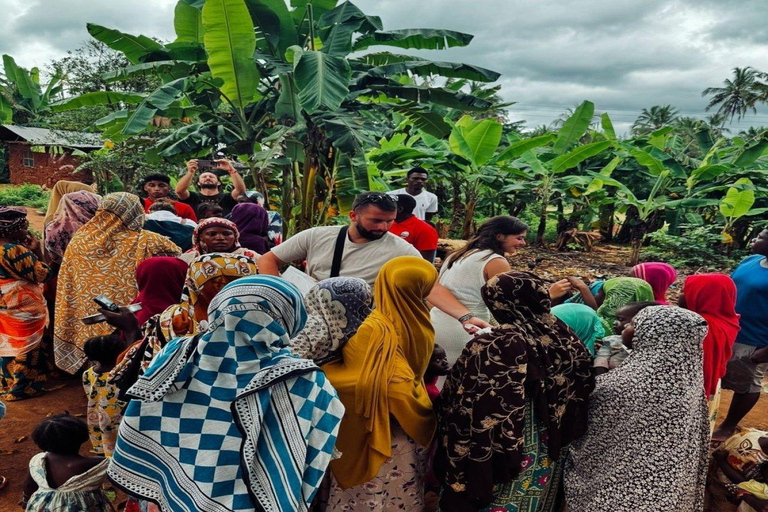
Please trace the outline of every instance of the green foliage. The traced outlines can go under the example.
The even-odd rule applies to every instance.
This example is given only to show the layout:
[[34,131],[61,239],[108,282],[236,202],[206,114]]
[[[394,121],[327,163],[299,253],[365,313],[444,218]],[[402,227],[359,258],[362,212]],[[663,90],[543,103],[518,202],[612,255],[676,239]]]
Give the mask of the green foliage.
[[643,259],[647,261],[664,261],[676,267],[686,267],[700,271],[710,270],[714,271],[729,272],[746,254],[746,250],[739,250],[728,253],[722,250],[721,235],[715,226],[688,226],[683,236],[670,235],[667,231],[656,231],[650,235],[650,246],[643,251]]
[[26,184],[16,186],[0,186],[0,206],[24,206],[32,208],[43,208],[47,207],[49,200],[50,192],[43,190],[39,185]]

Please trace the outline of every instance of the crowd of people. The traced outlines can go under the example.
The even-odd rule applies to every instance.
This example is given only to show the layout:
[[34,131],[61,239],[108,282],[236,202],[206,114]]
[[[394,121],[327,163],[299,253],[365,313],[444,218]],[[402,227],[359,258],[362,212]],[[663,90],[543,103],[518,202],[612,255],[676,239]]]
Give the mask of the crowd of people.
[[[533,273],[511,270],[516,251],[526,244],[527,224],[509,215],[487,219],[464,247],[446,256],[436,271],[437,233],[429,221],[438,210],[437,197],[426,190],[428,171],[416,167],[407,173],[407,187],[390,193],[366,192],[355,197],[348,225],[311,228],[282,241],[282,218],[263,207],[264,196],[250,192],[230,161],[191,161],[172,195],[169,177],[152,173],[143,180],[144,199],[124,191],[99,197],[89,185],[61,181],[53,190],[42,242],[30,232],[24,208],[0,207],[0,363],[3,401],[29,399],[44,393],[46,378],[59,373],[81,376],[87,400],[86,422],[68,413],[45,418],[31,434],[41,453],[32,457],[21,503],[29,512],[111,511],[104,487],[113,485],[129,496],[125,511],[388,511],[499,512],[704,511],[706,500],[740,503],[743,510],[768,511],[768,432],[738,427],[759,398],[768,355],[768,228],[759,233],[748,256],[733,273],[688,275],[676,306],[666,296],[678,278],[675,268],[660,262],[641,263],[627,274],[589,283],[573,275],[551,284]],[[727,415],[715,430],[722,388],[735,392]],[[285,270],[292,264],[306,272],[300,284]],[[217,172],[229,174],[233,189],[224,191]],[[80,455],[88,442],[92,456]]]

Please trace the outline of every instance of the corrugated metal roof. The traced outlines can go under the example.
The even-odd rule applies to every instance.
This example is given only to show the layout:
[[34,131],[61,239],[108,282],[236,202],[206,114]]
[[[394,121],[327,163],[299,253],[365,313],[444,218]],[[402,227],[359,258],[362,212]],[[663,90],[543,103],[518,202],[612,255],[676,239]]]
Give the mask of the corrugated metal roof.
[[103,142],[100,134],[61,130],[53,130],[41,128],[2,124],[0,131],[0,140],[13,141],[25,141],[32,145],[49,146],[65,146],[79,148],[99,148],[103,147]]

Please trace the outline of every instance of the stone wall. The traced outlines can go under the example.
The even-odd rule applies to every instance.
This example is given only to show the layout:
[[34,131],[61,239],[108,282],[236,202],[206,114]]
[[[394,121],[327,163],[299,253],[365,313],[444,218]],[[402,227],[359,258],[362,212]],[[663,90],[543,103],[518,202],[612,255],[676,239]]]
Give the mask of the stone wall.
[[[8,147],[8,162],[10,173],[10,184],[17,184],[31,183],[51,188],[56,182],[62,180],[81,181],[87,183],[92,183],[92,175],[89,171],[74,173],[75,168],[82,163],[83,159],[67,153],[63,154],[56,154],[37,152],[32,152],[29,145],[22,143],[10,143]],[[25,166],[24,159],[25,154],[30,154],[34,163],[34,167]]]

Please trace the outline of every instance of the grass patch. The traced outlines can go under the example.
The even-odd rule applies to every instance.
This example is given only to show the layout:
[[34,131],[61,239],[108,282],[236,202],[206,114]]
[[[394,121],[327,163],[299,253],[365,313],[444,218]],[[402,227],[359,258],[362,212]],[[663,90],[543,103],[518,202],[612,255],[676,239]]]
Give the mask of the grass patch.
[[51,192],[43,190],[40,186],[31,184],[24,184],[22,185],[13,185],[0,188],[0,206],[24,206],[32,208],[47,208]]

